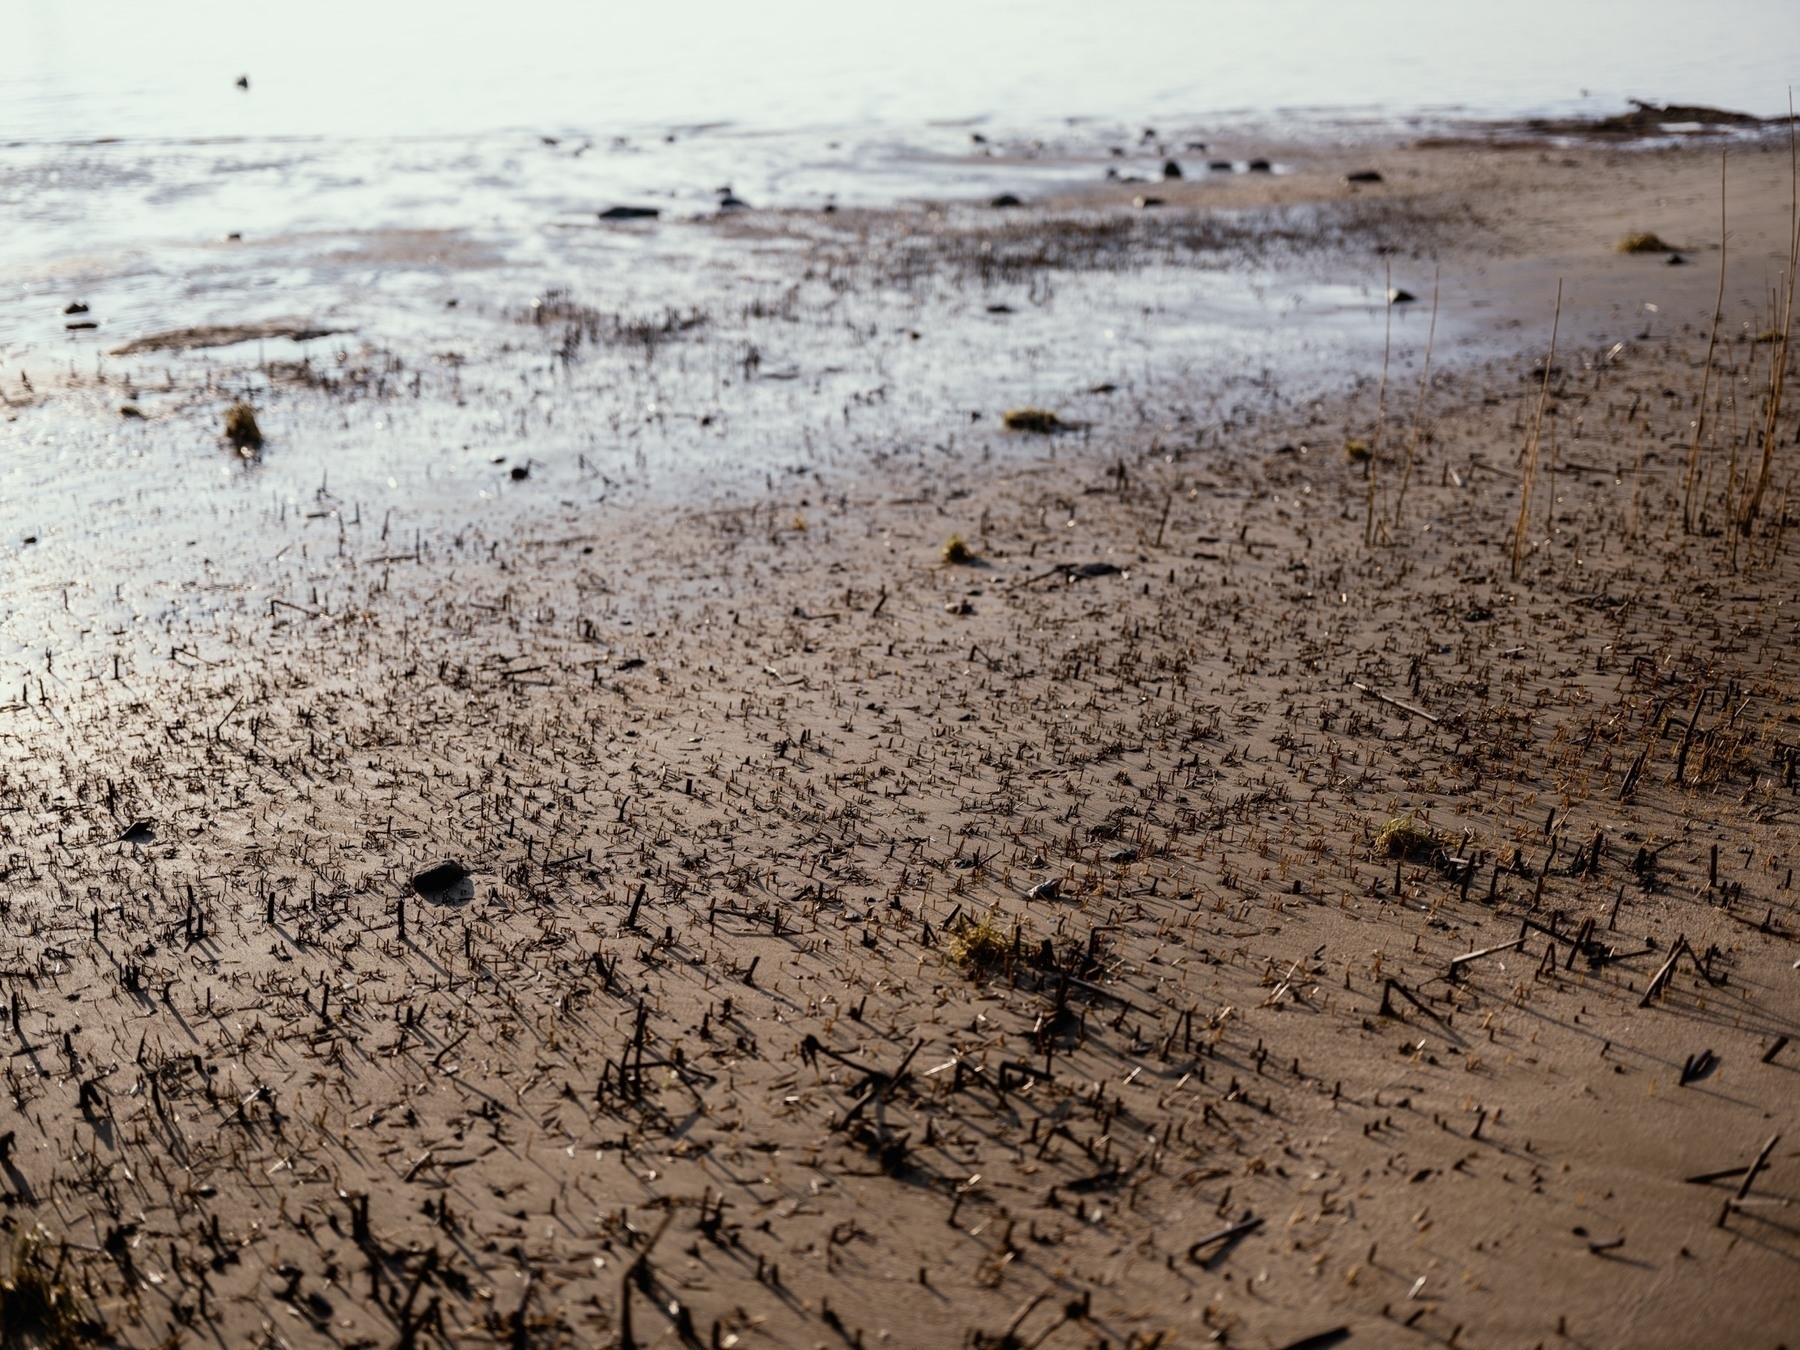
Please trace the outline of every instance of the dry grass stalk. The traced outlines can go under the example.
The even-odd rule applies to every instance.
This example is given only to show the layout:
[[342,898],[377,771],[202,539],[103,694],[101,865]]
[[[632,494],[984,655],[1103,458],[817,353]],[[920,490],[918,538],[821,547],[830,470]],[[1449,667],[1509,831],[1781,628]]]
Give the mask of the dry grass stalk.
[[1693,427],[1683,504],[1683,533],[1692,533],[1694,529],[1692,507],[1700,459],[1700,445],[1706,417],[1706,402],[1721,316],[1725,288],[1727,236],[1726,231],[1726,153],[1722,151],[1720,174],[1720,248],[1719,281],[1699,400],[1699,413]]
[[1743,504],[1738,523],[1739,534],[1748,534],[1755,524],[1770,483],[1778,425],[1783,397],[1793,316],[1796,270],[1800,268],[1800,144],[1796,140],[1790,96],[1790,143],[1791,177],[1790,232],[1785,293],[1778,302],[1768,391],[1766,397],[1761,460],[1755,486]]
[[1521,484],[1521,501],[1512,544],[1511,579],[1517,581],[1526,543],[1528,512],[1532,483],[1535,476],[1542,424],[1554,363],[1554,356],[1559,327],[1563,285],[1559,279],[1553,322],[1552,335],[1532,431],[1528,442]]
[[[1366,548],[1373,545],[1378,456],[1384,419],[1385,393],[1391,347],[1393,305],[1391,299],[1387,311],[1382,371],[1378,388],[1377,417],[1373,436],[1370,443],[1367,464],[1367,493],[1364,543]],[[1391,262],[1386,269],[1387,294],[1391,297],[1393,293]]]
[[1414,464],[1424,404],[1428,387],[1439,302],[1439,269],[1434,266],[1433,300],[1428,338],[1400,487],[1394,512],[1395,528],[1399,526]]

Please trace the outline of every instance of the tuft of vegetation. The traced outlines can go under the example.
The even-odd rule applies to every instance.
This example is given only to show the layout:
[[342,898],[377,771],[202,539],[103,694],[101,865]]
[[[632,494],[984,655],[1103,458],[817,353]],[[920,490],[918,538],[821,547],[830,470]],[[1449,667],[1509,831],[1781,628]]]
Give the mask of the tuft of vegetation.
[[1039,434],[1050,434],[1066,429],[1070,426],[1054,413],[1043,409],[1027,407],[1007,410],[1003,415],[1003,424],[1008,430]]
[[960,535],[952,535],[943,547],[942,555],[944,562],[953,565],[969,565],[977,561],[977,555]]
[[1368,463],[1372,455],[1371,449],[1366,441],[1359,439],[1348,439],[1345,444],[1345,456],[1350,462],[1358,464]]
[[240,402],[231,406],[225,415],[224,434],[227,442],[240,453],[259,451],[265,442],[253,409],[248,403]]
[[1673,248],[1651,232],[1634,232],[1621,239],[1616,246],[1617,251],[1625,254],[1663,253],[1674,252]]
[[1407,815],[1390,819],[1377,834],[1375,844],[1376,853],[1391,857],[1403,857],[1417,861],[1428,861],[1444,847],[1446,841],[1429,827],[1418,822],[1410,811]]
[[979,977],[990,974],[1003,966],[1011,950],[1011,939],[995,920],[995,916],[990,914],[964,925],[948,944],[948,951],[952,960],[970,977]]
[[108,1340],[105,1327],[82,1307],[76,1295],[64,1280],[60,1255],[54,1264],[47,1257],[42,1230],[21,1235],[13,1247],[10,1264],[0,1282],[0,1346],[36,1346],[44,1350],[78,1350]]

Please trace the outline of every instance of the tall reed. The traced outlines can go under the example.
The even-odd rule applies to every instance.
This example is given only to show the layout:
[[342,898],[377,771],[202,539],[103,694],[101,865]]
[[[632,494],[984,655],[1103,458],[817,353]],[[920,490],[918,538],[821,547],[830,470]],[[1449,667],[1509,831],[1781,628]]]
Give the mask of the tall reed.
[[1554,313],[1552,334],[1532,430],[1527,444],[1521,482],[1521,501],[1512,543],[1511,578],[1516,582],[1518,578],[1528,533],[1528,510],[1539,450],[1542,423],[1554,366],[1554,356],[1559,328],[1563,282],[1559,279]]

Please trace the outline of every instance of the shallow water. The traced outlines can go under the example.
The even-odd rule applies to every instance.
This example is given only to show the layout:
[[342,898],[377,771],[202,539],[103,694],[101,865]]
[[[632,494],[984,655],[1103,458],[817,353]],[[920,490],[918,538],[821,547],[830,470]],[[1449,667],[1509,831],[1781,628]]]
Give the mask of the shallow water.
[[[64,0],[8,7],[9,73],[0,88],[0,140],[475,134],[511,129],[589,137],[714,122],[752,130],[897,126],[964,118],[1038,130],[1072,116],[1132,121],[1302,109],[1379,111],[1390,116],[1452,108],[1474,117],[1615,110],[1631,97],[1781,111],[1800,68],[1800,8],[1781,0],[1718,0],[1701,10],[1676,0],[1638,0],[1627,8],[1597,0],[1517,0],[1505,5],[1445,5],[1434,0],[1269,0],[1253,6],[1213,0],[934,0],[848,6],[816,0],[673,0],[655,5],[549,0],[505,9],[459,0],[427,5],[320,0],[301,9],[249,8],[219,0],[172,0],[150,12],[122,0]],[[241,73],[252,77],[247,97],[231,85]]]
[[[997,278],[957,264],[908,270],[896,244],[945,220],[923,204],[1046,194],[1118,174],[1152,180],[1170,156],[1202,180],[1215,157],[1243,163],[1275,142],[1357,140],[1474,116],[1615,111],[1627,95],[1775,109],[1800,43],[1800,8],[1742,2],[1709,8],[1705,25],[1665,0],[1636,5],[1626,26],[1611,6],[1526,4],[1467,13],[1427,4],[1210,6],[1160,0],[892,7],[542,4],[498,21],[489,6],[309,6],[303,13],[186,2],[145,11],[108,0],[72,0],[7,14],[10,63],[0,96],[0,542],[9,663],[54,680],[49,651],[108,635],[152,658],[158,623],[288,599],[342,605],[357,563],[457,530],[637,528],[620,507],[794,487],[815,500],[855,493],[859,464],[897,454],[940,463],[946,481],[1020,445],[996,430],[1002,407],[1041,403],[1081,422],[1186,440],[1231,434],[1274,402],[1308,399],[1378,359],[1387,315],[1375,273],[1248,251]],[[220,349],[109,356],[123,342],[175,328],[278,320],[338,331],[304,344],[277,338]],[[237,396],[257,402],[271,440],[259,462],[242,464],[217,445],[220,413]],[[817,209],[898,206],[872,250]],[[590,320],[654,333],[671,313],[704,320],[654,343],[568,335]],[[757,207],[803,211],[776,230],[717,218],[720,188]],[[594,212],[617,202],[659,206],[657,224],[603,227]],[[532,300],[561,294],[556,317],[532,323]],[[1403,346],[1419,346],[1424,316],[1403,317]]]

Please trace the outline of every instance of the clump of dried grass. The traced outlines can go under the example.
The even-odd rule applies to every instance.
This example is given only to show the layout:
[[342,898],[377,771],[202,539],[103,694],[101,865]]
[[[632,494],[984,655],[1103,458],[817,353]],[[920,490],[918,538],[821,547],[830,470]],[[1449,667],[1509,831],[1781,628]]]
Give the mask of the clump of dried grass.
[[52,1264],[47,1257],[41,1230],[21,1236],[14,1245],[10,1266],[0,1278],[0,1346],[36,1346],[48,1350],[70,1350],[95,1345],[109,1339],[104,1326],[81,1307],[79,1300],[63,1278],[61,1259]]
[[1445,847],[1446,840],[1428,826],[1417,821],[1414,814],[1410,812],[1404,816],[1393,818],[1386,822],[1375,837],[1375,849],[1378,854],[1422,861],[1428,860]]
[[991,914],[964,925],[948,943],[948,953],[953,962],[969,976],[978,977],[989,974],[1003,966],[1011,949],[1010,938]]
[[977,561],[977,555],[960,535],[952,535],[942,548],[943,561],[952,565],[968,565]]
[[1618,252],[1630,254],[1673,252],[1673,248],[1662,240],[1654,232],[1633,232],[1620,240],[1616,246]]

